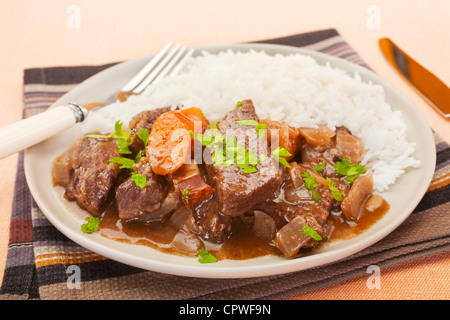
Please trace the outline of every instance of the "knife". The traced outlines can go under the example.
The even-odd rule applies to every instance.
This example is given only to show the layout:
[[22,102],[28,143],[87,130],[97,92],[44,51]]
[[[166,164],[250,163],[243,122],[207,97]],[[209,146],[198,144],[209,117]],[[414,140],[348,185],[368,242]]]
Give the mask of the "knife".
[[450,119],[450,90],[448,86],[433,74],[413,59],[388,38],[382,38],[378,40],[380,48],[385,57],[392,66],[415,88],[422,94],[422,96],[444,116]]

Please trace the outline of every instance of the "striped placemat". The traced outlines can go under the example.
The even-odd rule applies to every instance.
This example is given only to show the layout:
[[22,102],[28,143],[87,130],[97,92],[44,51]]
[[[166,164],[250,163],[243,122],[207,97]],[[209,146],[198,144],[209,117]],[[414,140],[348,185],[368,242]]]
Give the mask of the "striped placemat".
[[[10,230],[10,238],[5,273],[0,292],[1,299],[215,299],[277,299],[335,284],[365,274],[368,266],[376,264],[381,268],[430,255],[449,252],[450,219],[448,219],[450,186],[450,147],[436,134],[437,163],[435,175],[427,193],[411,216],[394,232],[374,245],[344,260],[328,265],[299,272],[262,278],[218,280],[180,277],[138,269],[105,258],[81,247],[64,236],[50,224],[33,200],[26,183],[23,168],[23,152],[19,158]],[[24,118],[43,111],[61,96],[85,79],[114,64],[99,66],[90,66],[39,68],[24,70]],[[368,67],[361,58],[334,29],[329,29],[258,42],[282,44],[306,48],[340,57],[363,66]],[[77,270],[81,276],[80,282],[72,282],[70,277]]]

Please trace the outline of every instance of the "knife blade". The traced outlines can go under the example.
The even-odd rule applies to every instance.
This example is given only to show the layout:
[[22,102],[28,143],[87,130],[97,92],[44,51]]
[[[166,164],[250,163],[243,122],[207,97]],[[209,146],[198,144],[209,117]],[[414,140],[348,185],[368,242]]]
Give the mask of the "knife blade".
[[381,38],[379,41],[379,45],[382,52],[387,60],[416,90],[420,92],[423,97],[445,117],[450,118],[450,90],[448,86],[432,73],[417,62],[395,44],[394,42],[387,38]]

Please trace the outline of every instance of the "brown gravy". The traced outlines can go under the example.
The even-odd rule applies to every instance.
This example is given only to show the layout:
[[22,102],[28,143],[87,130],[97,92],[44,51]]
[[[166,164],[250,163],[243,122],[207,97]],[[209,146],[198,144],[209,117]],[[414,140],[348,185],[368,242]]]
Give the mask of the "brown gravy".
[[[118,241],[127,243],[147,246],[166,253],[181,255],[189,255],[181,252],[171,245],[172,240],[178,230],[167,222],[155,222],[145,223],[137,221],[125,221],[118,218],[117,209],[113,206],[105,212],[100,228],[101,235]],[[266,255],[281,255],[274,245],[254,234],[251,228],[243,224],[233,226],[233,232],[230,237],[225,243],[220,245],[208,243],[204,240],[205,247],[210,253],[220,260],[226,259],[239,260],[254,258]],[[385,202],[381,206],[372,212],[366,210],[362,216],[357,222],[351,223],[344,221],[339,215],[331,214],[328,219],[329,227],[330,232],[324,244],[337,240],[348,239],[352,238],[366,231],[384,216],[389,209],[389,204]],[[189,254],[192,256],[197,256],[197,254]]]

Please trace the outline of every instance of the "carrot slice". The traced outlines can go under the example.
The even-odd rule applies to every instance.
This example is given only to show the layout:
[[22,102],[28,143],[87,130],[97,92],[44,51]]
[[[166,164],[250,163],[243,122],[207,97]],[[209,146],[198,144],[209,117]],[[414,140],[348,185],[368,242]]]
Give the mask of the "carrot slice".
[[185,109],[169,111],[163,114],[155,120],[148,139],[147,152],[153,171],[157,174],[162,175],[170,174],[176,171],[185,163],[189,162],[191,158],[192,142],[190,131],[194,132],[194,136],[204,128],[207,124],[206,119],[202,112],[199,108],[193,107]]

